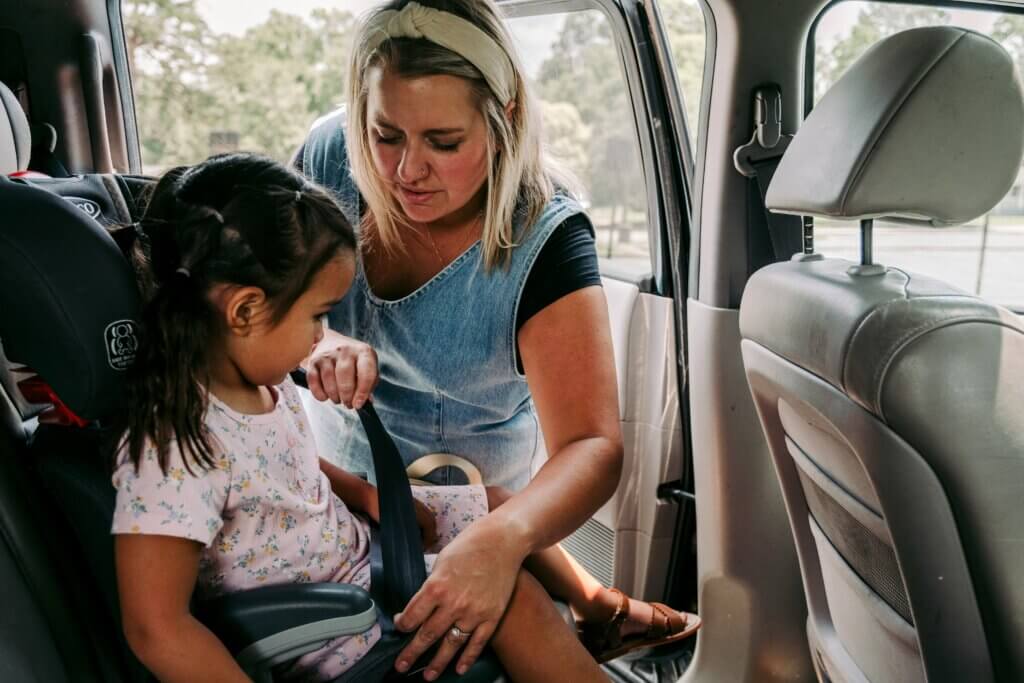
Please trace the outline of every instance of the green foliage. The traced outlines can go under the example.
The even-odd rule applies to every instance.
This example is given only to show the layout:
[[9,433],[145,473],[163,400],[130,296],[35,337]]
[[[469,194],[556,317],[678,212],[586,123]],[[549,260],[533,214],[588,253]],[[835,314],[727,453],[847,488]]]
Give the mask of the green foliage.
[[193,161],[204,156],[205,147],[193,131],[193,121],[206,119],[200,115],[214,106],[214,99],[205,84],[205,66],[213,47],[209,28],[197,12],[194,0],[136,0],[122,5],[129,59],[133,73],[145,75],[133,81],[143,157],[146,162],[166,166]]
[[317,10],[309,24],[301,18],[274,10],[266,21],[238,37],[226,36],[220,41],[217,60],[209,69],[209,82],[215,92],[220,110],[214,120],[220,129],[241,132],[240,148],[260,151],[282,160],[287,160],[300,143],[312,120],[341,104],[353,18],[347,12]]
[[342,102],[351,32],[355,21],[350,13],[337,10],[314,10],[308,20],[276,10],[267,19],[241,36],[215,35],[196,10],[196,0],[124,0],[122,11],[131,66],[144,165],[151,171],[198,161],[212,153],[211,133],[238,133],[240,149],[260,151],[285,162],[299,145],[310,123]]
[[[240,36],[214,33],[199,14],[196,0],[122,0],[122,11],[131,66],[144,165],[151,173],[174,165],[193,163],[217,150],[212,139],[236,134],[239,148],[263,152],[286,161],[302,140],[312,120],[342,103],[349,49],[355,21],[349,11],[316,9],[306,18],[278,11]],[[636,126],[617,47],[607,18],[597,10],[569,13],[548,59],[540,67],[537,83],[550,152],[578,176],[595,206],[619,208],[624,221],[628,208],[642,211],[646,205],[643,174],[637,147]],[[692,133],[696,129],[705,46],[703,18],[695,0],[663,0],[660,4],[685,99]]]
[[834,45],[816,44],[814,96],[819,99],[867,49],[882,39],[904,30],[919,27],[950,24],[950,13],[938,8],[916,5],[903,5],[884,3],[865,3],[863,8],[847,34]]
[[695,144],[704,73],[706,45],[706,32],[703,15],[696,0],[665,0],[659,4],[675,65],[677,77],[684,101],[691,140],[691,144]]
[[[598,10],[569,13],[548,58],[540,66],[536,87],[545,103],[546,138],[559,155],[580,178],[594,207],[610,207],[612,219],[618,214],[625,223],[630,209],[642,212],[646,206],[645,182],[639,154],[636,123],[618,49],[607,18]],[[661,7],[687,109],[691,132],[696,129],[703,72],[705,38],[702,15],[694,0],[667,0]],[[567,123],[575,116],[580,119],[579,134],[567,135]],[[559,108],[557,116],[564,123],[552,125],[554,106]],[[643,221],[642,213],[635,218]]]
[[1014,58],[1018,69],[1018,75],[1024,75],[1024,15],[1016,14],[1003,14],[995,23],[992,30],[992,37],[1001,43]]

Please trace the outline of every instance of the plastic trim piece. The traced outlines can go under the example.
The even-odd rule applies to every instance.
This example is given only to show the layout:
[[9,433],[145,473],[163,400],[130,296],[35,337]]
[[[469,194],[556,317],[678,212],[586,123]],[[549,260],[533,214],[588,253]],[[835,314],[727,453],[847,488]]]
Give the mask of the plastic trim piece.
[[377,622],[377,609],[374,603],[368,609],[358,614],[322,620],[288,629],[259,640],[244,648],[236,657],[238,663],[248,674],[253,674],[260,670],[295,658],[320,648],[328,641],[337,637],[365,632]]

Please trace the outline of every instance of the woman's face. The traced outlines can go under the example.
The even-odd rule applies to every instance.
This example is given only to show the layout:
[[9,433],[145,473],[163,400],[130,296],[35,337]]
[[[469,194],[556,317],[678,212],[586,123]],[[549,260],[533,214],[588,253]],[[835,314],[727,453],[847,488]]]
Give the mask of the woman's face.
[[450,217],[454,220],[474,214],[483,207],[480,192],[487,178],[487,134],[485,118],[474,103],[470,85],[462,78],[444,75],[404,78],[376,66],[368,75],[367,121],[369,141],[376,170],[409,219],[418,223],[430,223]]

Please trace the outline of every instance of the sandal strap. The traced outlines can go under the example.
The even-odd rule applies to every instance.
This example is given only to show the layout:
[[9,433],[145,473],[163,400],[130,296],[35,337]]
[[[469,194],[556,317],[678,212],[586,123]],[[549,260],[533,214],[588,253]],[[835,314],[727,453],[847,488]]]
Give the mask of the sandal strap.
[[616,588],[610,588],[610,591],[618,596],[619,601],[615,611],[612,616],[605,624],[603,638],[606,646],[613,647],[618,647],[622,644],[621,632],[621,628],[629,614],[629,599],[623,592]]
[[599,650],[607,650],[622,646],[621,627],[629,615],[629,598],[621,591],[615,588],[608,588],[611,592],[618,596],[618,603],[611,617],[598,627],[596,642],[591,643]]
[[647,630],[647,638],[650,639],[670,636],[685,630],[687,619],[676,611],[661,603],[651,602],[653,610],[652,619]]

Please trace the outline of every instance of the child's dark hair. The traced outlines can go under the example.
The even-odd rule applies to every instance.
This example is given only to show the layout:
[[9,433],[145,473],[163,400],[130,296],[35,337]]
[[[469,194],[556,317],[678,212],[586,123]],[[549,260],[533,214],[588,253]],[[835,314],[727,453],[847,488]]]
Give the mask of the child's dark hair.
[[261,287],[271,305],[271,324],[279,322],[324,266],[342,250],[355,250],[356,241],[351,227],[337,205],[325,191],[273,160],[252,154],[236,153],[215,156],[195,166],[170,169],[157,183],[150,196],[130,256],[139,281],[143,301],[140,350],[130,373],[127,401],[118,440],[137,469],[148,440],[156,448],[159,465],[166,473],[170,441],[176,440],[187,469],[215,467],[214,451],[204,424],[208,385],[206,348],[218,330],[215,311],[206,295],[214,283]]

